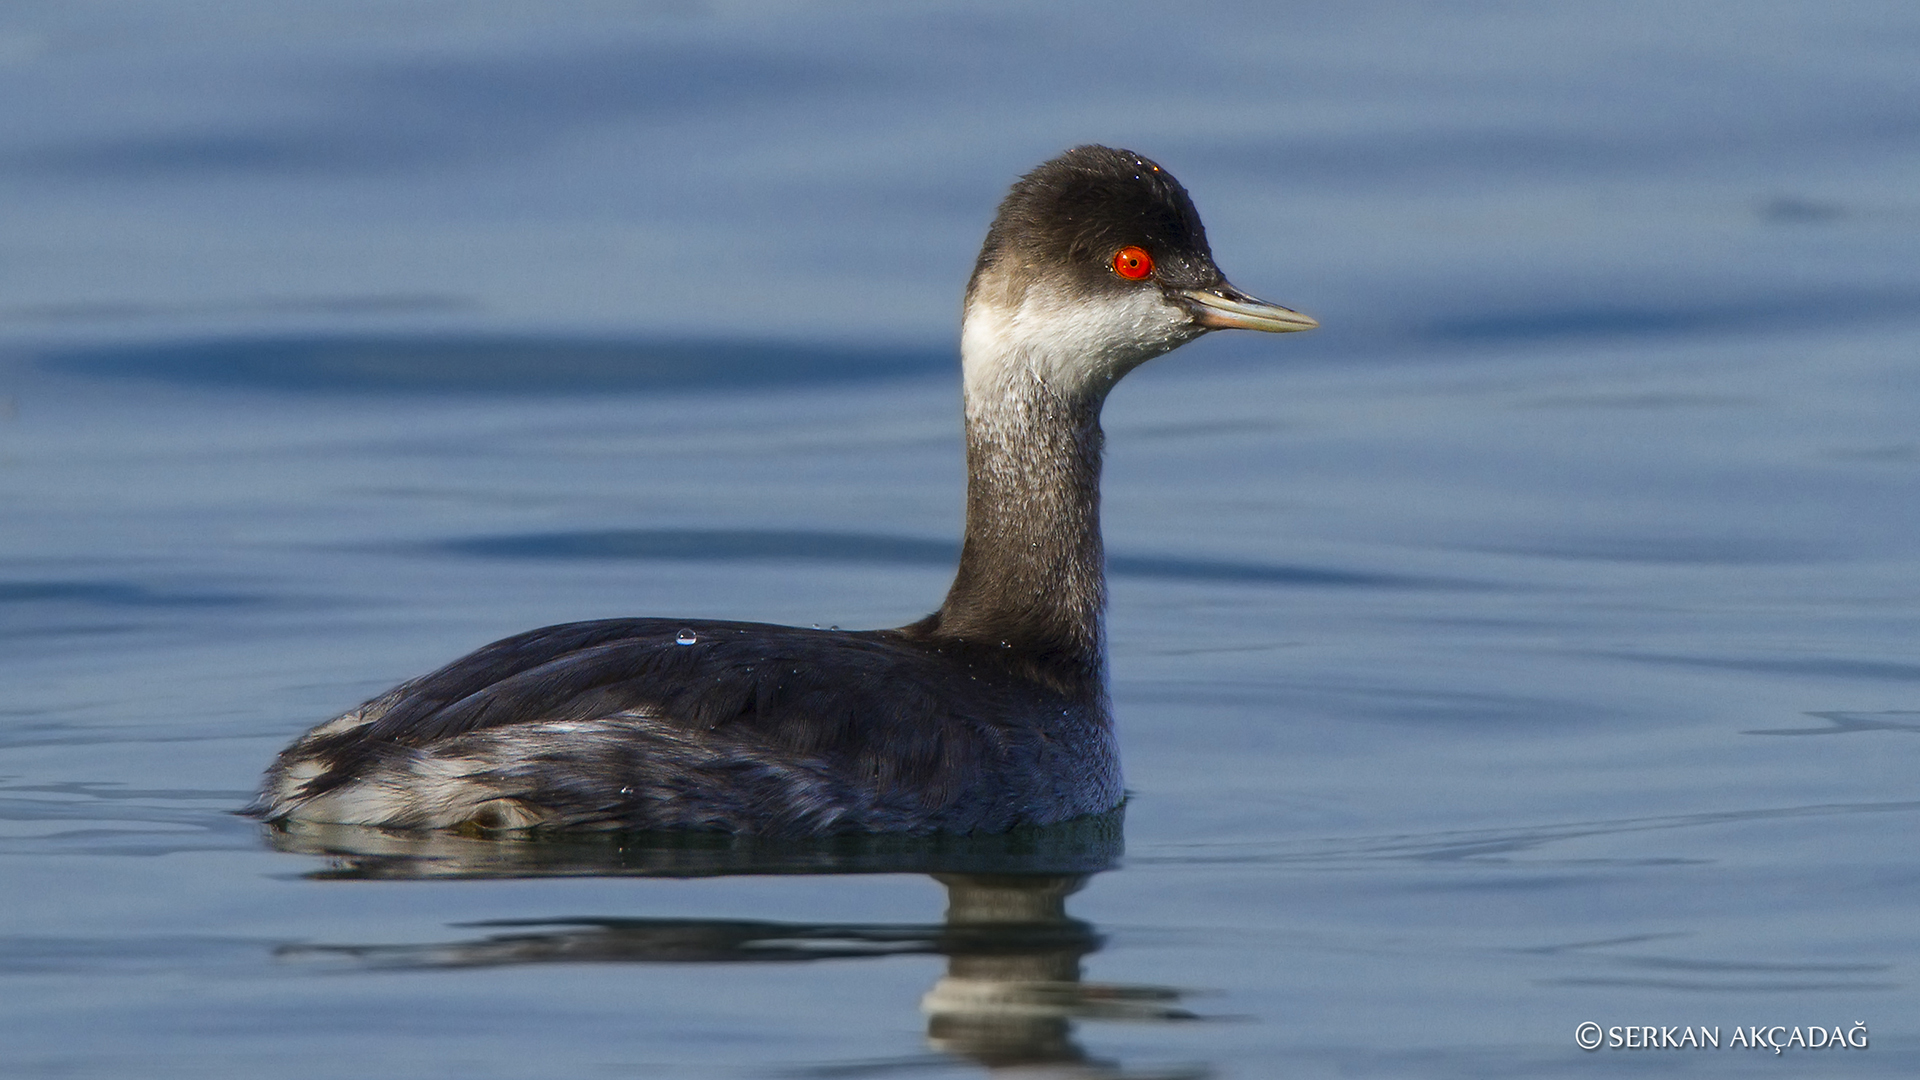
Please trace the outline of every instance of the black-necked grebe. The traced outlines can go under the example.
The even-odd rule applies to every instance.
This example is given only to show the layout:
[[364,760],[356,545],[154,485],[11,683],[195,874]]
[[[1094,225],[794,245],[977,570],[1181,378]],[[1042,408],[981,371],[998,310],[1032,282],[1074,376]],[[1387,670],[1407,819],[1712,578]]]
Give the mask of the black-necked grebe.
[[555,625],[496,642],[307,732],[275,760],[250,811],[260,817],[397,827],[700,829],[781,836],[857,832],[996,832],[1112,810],[1123,795],[1106,689],[1103,551],[1098,519],[1102,403],[1114,383],[1131,369],[1212,329],[1307,330],[1315,320],[1234,290],[1214,264],[1197,211],[1182,186],[1155,163],[1128,151],[1084,145],[1040,166],[1013,185],[987,235],[966,292],[961,343],[968,471],[965,542],[954,582],[940,610],[903,629],[847,632],[704,620],[636,618]]

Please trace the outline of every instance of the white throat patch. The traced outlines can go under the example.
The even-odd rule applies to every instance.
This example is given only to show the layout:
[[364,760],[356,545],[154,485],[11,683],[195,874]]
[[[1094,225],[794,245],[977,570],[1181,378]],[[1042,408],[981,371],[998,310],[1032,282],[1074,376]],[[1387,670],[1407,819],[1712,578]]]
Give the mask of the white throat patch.
[[1200,334],[1187,314],[1169,302],[1157,289],[1137,289],[1090,298],[1040,286],[1026,290],[1015,305],[977,295],[964,314],[961,347],[967,400],[987,401],[1025,372],[1064,397],[1091,394],[1101,398],[1124,373]]

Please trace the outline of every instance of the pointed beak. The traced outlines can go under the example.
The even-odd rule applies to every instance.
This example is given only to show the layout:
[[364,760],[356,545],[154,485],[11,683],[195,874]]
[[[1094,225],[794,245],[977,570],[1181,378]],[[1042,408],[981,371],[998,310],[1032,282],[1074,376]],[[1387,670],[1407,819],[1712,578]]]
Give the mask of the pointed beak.
[[1224,283],[1213,289],[1180,289],[1175,294],[1187,302],[1197,324],[1208,329],[1244,329],[1271,332],[1288,332],[1308,330],[1318,327],[1319,323],[1310,316],[1251,297],[1228,285]]

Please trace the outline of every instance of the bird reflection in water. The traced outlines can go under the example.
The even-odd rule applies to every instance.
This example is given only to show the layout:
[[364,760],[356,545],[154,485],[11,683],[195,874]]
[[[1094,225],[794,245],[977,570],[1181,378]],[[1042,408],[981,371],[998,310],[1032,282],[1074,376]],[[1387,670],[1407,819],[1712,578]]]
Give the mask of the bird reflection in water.
[[331,859],[316,878],[493,878],[543,876],[713,876],[722,874],[928,872],[948,890],[945,921],[925,924],[811,923],[727,919],[627,918],[494,921],[462,924],[483,932],[466,940],[400,945],[302,944],[279,947],[282,959],[384,970],[452,969],[546,963],[789,963],[914,955],[945,955],[948,969],[921,1000],[929,1043],[949,1059],[840,1065],[826,1071],[839,1077],[959,1058],[991,1069],[1035,1070],[1034,1075],[1086,1078],[1201,1077],[1210,1072],[1202,1066],[1136,1072],[1092,1057],[1074,1038],[1075,1021],[1185,1022],[1200,1019],[1181,1004],[1182,992],[1167,987],[1092,983],[1082,979],[1082,960],[1104,943],[1096,928],[1067,914],[1065,900],[1118,855],[1118,817],[993,838],[841,838],[836,842],[780,844],[729,837],[670,835],[533,840],[408,833],[340,826],[295,826],[270,833],[275,847]]

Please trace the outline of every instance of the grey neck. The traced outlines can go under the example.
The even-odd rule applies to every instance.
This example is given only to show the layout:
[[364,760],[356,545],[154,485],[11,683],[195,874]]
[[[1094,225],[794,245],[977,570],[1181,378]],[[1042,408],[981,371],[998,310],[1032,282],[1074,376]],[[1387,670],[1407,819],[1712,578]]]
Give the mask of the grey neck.
[[1099,483],[1103,437],[1098,418],[1104,394],[1054,390],[1032,371],[1015,368],[968,387],[966,429],[969,476],[965,541],[956,578],[941,610],[929,621],[940,636],[1010,650],[1020,663],[1080,691],[1103,694],[1105,654],[1103,615],[1105,603],[1104,558],[1099,521]]

